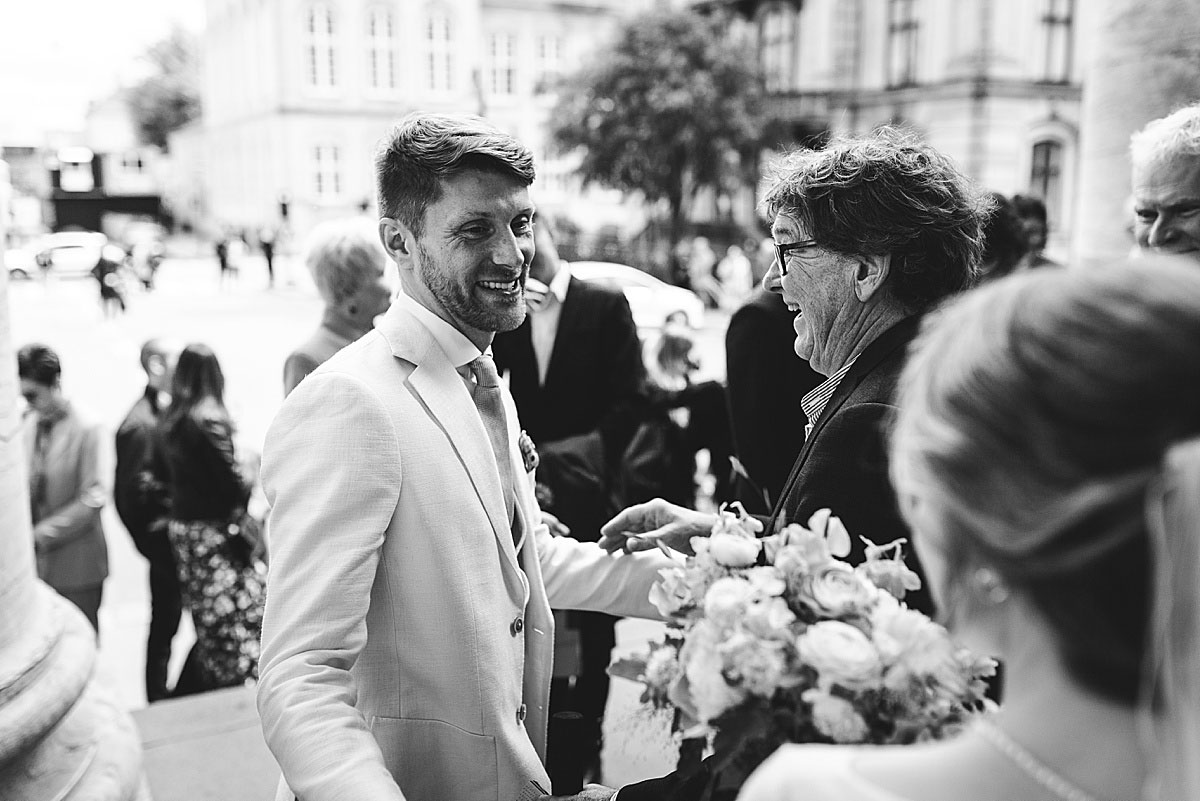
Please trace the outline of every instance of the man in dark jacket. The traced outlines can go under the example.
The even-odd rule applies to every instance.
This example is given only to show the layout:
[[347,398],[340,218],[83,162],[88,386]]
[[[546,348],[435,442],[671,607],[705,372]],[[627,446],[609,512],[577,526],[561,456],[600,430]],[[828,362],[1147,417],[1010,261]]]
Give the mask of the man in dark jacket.
[[154,479],[150,466],[153,436],[161,413],[166,408],[173,369],[180,350],[178,344],[162,339],[151,339],[141,349],[141,364],[147,376],[147,385],[142,396],[131,409],[117,431],[114,497],[117,514],[133,539],[136,549],[148,560],[151,609],[145,675],[147,702],[153,702],[169,696],[167,684],[171,644],[181,618],[181,597],[174,556],[166,531],[166,517],[169,510],[167,489]]
[[[600,527],[614,511],[609,502],[611,473],[631,437],[643,402],[645,372],[639,336],[626,298],[620,290],[576,280],[558,256],[548,223],[538,220],[535,230],[536,250],[525,291],[530,312],[517,330],[497,334],[492,345],[498,370],[509,374],[509,384],[522,424],[541,452],[538,474],[541,506],[561,520],[577,540],[596,541]],[[598,612],[555,613],[557,621],[554,677],[551,688],[550,712],[577,712],[583,716],[579,742],[566,753],[553,745],[576,732],[555,732],[556,718],[551,719],[550,748],[547,766],[555,783],[576,782],[599,766],[601,724],[610,685],[607,670],[615,642],[614,617]]]
[[[838,141],[819,151],[801,151],[786,158],[765,201],[771,219],[777,257],[763,281],[794,312],[795,352],[827,379],[802,400],[806,439],[767,524],[768,533],[784,522],[805,523],[816,510],[828,507],[843,520],[853,539],[850,563],[864,559],[861,535],[881,544],[909,535],[888,478],[885,441],[887,424],[895,409],[892,397],[908,345],[916,334],[921,314],[946,297],[972,285],[977,274],[987,201],[942,154],[910,137],[886,129],[868,137]],[[602,543],[611,550],[642,550],[664,544],[686,552],[692,536],[706,536],[715,518],[657,500],[627,509],[602,528]],[[682,772],[620,788],[619,801],[699,798],[710,779],[711,760]],[[905,598],[910,607],[933,611],[925,587]],[[911,547],[904,552],[908,566],[920,574],[920,565]],[[595,785],[585,790],[588,800],[611,798]]]

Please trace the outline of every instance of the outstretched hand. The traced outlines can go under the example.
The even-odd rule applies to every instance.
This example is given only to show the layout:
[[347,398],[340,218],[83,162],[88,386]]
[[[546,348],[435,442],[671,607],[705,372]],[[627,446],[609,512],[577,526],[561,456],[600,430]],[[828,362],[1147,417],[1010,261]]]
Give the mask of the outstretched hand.
[[578,794],[567,796],[541,796],[537,801],[607,801],[616,793],[616,789],[597,784],[587,784]]
[[694,511],[668,502],[661,498],[626,508],[601,528],[600,546],[610,553],[621,551],[632,553],[658,547],[666,552],[670,549],[689,555],[693,553],[690,541],[692,537],[708,535],[716,519],[712,514]]

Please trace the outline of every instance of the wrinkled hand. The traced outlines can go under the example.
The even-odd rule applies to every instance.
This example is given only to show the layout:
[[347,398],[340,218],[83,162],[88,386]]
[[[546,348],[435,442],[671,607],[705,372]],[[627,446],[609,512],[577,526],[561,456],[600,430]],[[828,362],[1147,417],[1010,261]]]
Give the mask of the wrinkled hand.
[[544,796],[539,797],[538,801],[608,801],[616,792],[616,788],[612,788],[597,784],[587,784],[578,794],[567,796]]
[[621,551],[630,553],[658,547],[666,552],[670,549],[689,555],[693,553],[690,541],[692,537],[708,535],[716,520],[715,515],[695,511],[667,502],[661,498],[626,508],[601,528],[600,546],[610,553]]
[[570,537],[570,529],[554,515],[543,509],[541,510],[542,518],[542,522],[548,526],[551,536],[558,537]]

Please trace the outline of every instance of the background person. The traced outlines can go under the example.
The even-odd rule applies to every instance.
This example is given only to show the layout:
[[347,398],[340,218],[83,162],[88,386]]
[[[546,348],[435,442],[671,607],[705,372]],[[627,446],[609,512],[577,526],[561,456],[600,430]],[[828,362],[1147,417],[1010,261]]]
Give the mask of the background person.
[[154,476],[153,460],[155,432],[170,401],[170,388],[181,345],[167,339],[157,338],[146,341],[141,350],[140,363],[147,376],[147,384],[142,396],[132,407],[119,427],[115,437],[116,459],[113,493],[117,513],[139,552],[149,565],[150,617],[146,654],[145,684],[147,701],[154,702],[168,697],[168,669],[173,638],[177,631],[182,611],[182,601],[175,556],[166,530],[170,508],[168,487]]
[[1200,797],[1200,684],[1196,664],[1200,627],[1196,577],[1200,564],[1200,408],[1200,273],[1188,264],[1159,262],[1017,275],[956,300],[928,322],[901,380],[897,421],[891,443],[893,477],[933,587],[955,634],[978,651],[1001,654],[1006,663],[1006,698],[999,712],[950,740],[900,748],[784,746],[746,783],[742,801],[864,801],[885,797],[894,799],[1004,801],[1019,798],[1106,799],[1179,799]]
[[385,277],[387,258],[376,233],[367,221],[360,218],[348,218],[320,224],[313,232],[306,249],[305,264],[324,303],[321,322],[316,331],[287,357],[283,372],[284,394],[289,394],[301,380],[335,353],[370,330],[375,318],[388,308],[391,292]]
[[1132,137],[1130,148],[1134,210],[1134,234],[1138,247],[1147,252],[1181,254],[1195,261],[1200,261],[1200,103],[1196,103],[1149,123]]
[[19,348],[17,358],[20,391],[28,406],[23,429],[29,471],[30,505],[38,577],[81,610],[98,634],[98,613],[102,598],[103,583],[108,574],[108,555],[100,513],[108,495],[100,476],[100,426],[85,422],[61,393],[61,362],[56,352],[44,344],[32,343]]
[[168,485],[171,510],[167,530],[175,556],[184,604],[190,610],[197,640],[177,683],[176,696],[239,685],[257,676],[260,631],[265,587],[265,569],[255,552],[258,542],[248,541],[243,518],[250,490],[235,453],[233,423],[224,404],[224,378],[217,357],[205,344],[191,343],[180,352],[171,386],[171,402],[159,426],[155,469]]
[[[498,333],[491,343],[498,371],[506,373],[520,419],[541,454],[537,477],[550,491],[540,504],[565,524],[575,540],[597,541],[601,525],[612,515],[610,477],[630,440],[645,401],[640,338],[627,300],[621,290],[585,282],[571,276],[568,265],[560,261],[550,224],[539,217],[534,226],[535,253],[531,262],[525,294],[529,313],[517,329]],[[602,723],[609,691],[608,667],[615,642],[614,617],[600,612],[556,612],[556,659],[550,699],[551,714],[573,710],[583,715],[584,732],[571,758],[560,763],[554,750],[548,767],[552,780],[560,781],[560,771],[585,771],[593,777],[599,777]]]

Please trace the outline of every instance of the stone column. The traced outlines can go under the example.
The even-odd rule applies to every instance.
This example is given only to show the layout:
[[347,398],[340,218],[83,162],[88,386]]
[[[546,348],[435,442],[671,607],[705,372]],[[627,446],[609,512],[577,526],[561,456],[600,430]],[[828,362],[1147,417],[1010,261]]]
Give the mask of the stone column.
[[1089,66],[1084,81],[1076,231],[1072,249],[1074,263],[1087,267],[1127,253],[1134,244],[1127,230],[1132,221],[1127,203],[1131,192],[1128,146],[1130,135],[1151,120],[1165,115],[1177,108],[1200,99],[1200,13],[1195,0],[1097,0],[1088,0],[1093,24],[1079,35],[1090,35]]
[[[139,736],[128,713],[120,709],[92,679],[97,647],[93,630],[81,612],[35,577],[26,469],[19,417],[16,364],[9,322],[7,270],[0,270],[0,797],[8,801],[80,800],[109,801],[148,798],[142,778]],[[0,258],[2,254],[8,203],[7,165],[0,161]]]

